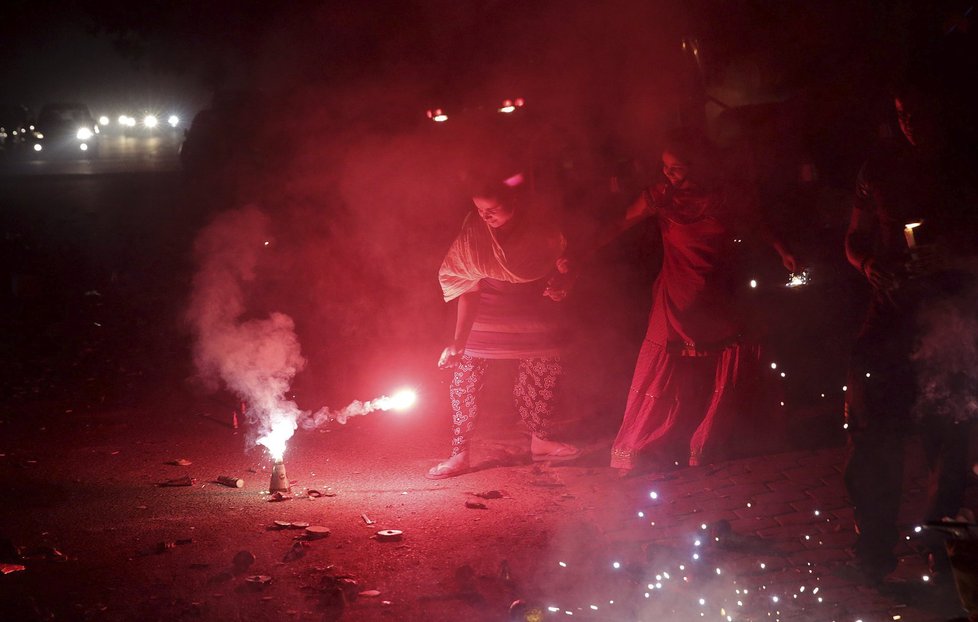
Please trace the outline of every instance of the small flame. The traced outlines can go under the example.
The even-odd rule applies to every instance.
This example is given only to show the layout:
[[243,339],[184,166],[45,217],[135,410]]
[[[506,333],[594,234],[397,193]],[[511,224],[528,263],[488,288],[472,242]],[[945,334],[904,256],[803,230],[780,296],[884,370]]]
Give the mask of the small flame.
[[905,224],[905,228],[911,230],[918,227],[922,225],[924,223],[921,221],[916,221],[918,222],[913,222]]

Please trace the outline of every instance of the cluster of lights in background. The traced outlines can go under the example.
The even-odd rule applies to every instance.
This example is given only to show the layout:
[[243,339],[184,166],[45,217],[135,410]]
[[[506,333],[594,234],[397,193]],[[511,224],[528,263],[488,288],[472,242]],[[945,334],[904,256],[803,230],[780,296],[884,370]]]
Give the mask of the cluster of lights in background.
[[[147,114],[143,116],[141,120],[137,120],[134,116],[123,114],[116,119],[116,126],[123,128],[135,128],[138,126],[151,130],[160,127],[162,123],[160,117],[154,114]],[[166,125],[172,128],[177,128],[180,123],[180,118],[174,114],[170,114],[166,120]],[[99,125],[105,127],[112,125],[111,119],[105,115],[101,115],[98,120]]]
[[[525,105],[525,99],[520,97],[513,99],[504,99],[496,110],[502,114],[512,114]],[[447,121],[449,117],[443,108],[433,108],[427,110],[426,114],[427,118],[437,123],[443,123]]]
[[[78,128],[75,132],[74,136],[78,143],[78,147],[80,151],[85,152],[89,151],[89,142],[93,141],[100,132],[98,124],[90,127],[84,126]],[[45,148],[41,142],[34,142],[32,148],[37,154]],[[34,131],[33,136],[36,141],[42,141],[45,137],[44,133],[38,131]],[[34,126],[30,126],[31,130],[34,130]]]
[[[165,125],[157,115],[148,112],[139,120],[130,115],[125,114],[119,115],[114,123],[107,115],[101,115],[95,124],[90,127],[86,126],[79,127],[76,131],[74,137],[77,141],[77,148],[84,153],[90,150],[90,143],[95,140],[96,136],[102,133],[101,128],[118,128],[123,131],[140,128],[146,131],[151,132],[167,128],[176,129],[180,124],[180,118],[173,113],[166,118]],[[43,133],[34,131],[33,136],[36,140],[33,145],[33,150],[38,153],[45,149]],[[30,130],[34,130],[33,125]]]

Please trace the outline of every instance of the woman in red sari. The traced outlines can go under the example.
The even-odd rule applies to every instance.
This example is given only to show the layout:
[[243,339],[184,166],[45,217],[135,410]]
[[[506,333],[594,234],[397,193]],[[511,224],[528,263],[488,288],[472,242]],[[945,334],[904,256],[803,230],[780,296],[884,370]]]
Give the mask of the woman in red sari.
[[661,232],[663,263],[653,287],[653,301],[647,333],[637,360],[623,420],[612,449],[611,466],[626,476],[644,462],[661,465],[683,464],[698,465],[729,457],[735,437],[747,438],[743,432],[734,437],[735,426],[749,423],[744,416],[745,394],[755,387],[760,374],[759,347],[744,340],[744,322],[737,302],[736,247],[742,229],[749,228],[765,236],[779,254],[788,271],[796,271],[796,261],[783,245],[766,234],[747,193],[735,193],[709,178],[713,168],[707,143],[687,139],[674,141],[661,153],[665,181],[645,190],[623,217],[604,234],[603,243],[646,218],[655,218]]

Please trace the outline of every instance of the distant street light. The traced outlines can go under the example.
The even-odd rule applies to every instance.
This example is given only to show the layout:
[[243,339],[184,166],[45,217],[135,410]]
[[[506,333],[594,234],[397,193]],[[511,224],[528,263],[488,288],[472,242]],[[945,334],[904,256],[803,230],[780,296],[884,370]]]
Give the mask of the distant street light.
[[432,120],[439,123],[447,121],[448,117],[441,108],[436,109],[429,109],[427,112],[427,117]]

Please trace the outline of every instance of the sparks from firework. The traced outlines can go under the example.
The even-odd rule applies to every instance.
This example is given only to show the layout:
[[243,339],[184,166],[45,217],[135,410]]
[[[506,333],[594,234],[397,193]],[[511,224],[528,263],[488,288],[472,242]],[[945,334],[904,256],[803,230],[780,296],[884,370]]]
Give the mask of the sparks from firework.
[[340,411],[323,408],[313,413],[289,409],[277,410],[264,419],[267,423],[268,431],[257,439],[256,443],[265,446],[273,460],[282,461],[287,443],[299,425],[307,430],[316,428],[330,421],[335,421],[344,425],[350,418],[365,415],[375,411],[404,411],[410,409],[417,400],[416,391],[409,389],[402,389],[389,396],[385,395],[365,402],[355,400]]
[[294,376],[306,365],[292,318],[281,312],[271,312],[267,318],[248,318],[245,285],[254,280],[260,262],[269,245],[270,218],[256,206],[252,205],[222,214],[200,233],[194,245],[199,267],[193,279],[193,290],[186,316],[195,333],[194,356],[200,378],[211,390],[223,385],[247,404],[246,417],[254,425],[252,441],[266,447],[274,461],[282,461],[287,442],[301,423],[307,429],[331,419],[344,423],[349,418],[378,410],[407,409],[414,403],[415,393],[407,390],[365,402],[356,401],[339,412],[324,408],[314,413],[303,410],[287,396]]
[[791,273],[785,285],[785,287],[792,289],[804,286],[810,284],[811,280],[811,268],[805,268],[800,271]]

